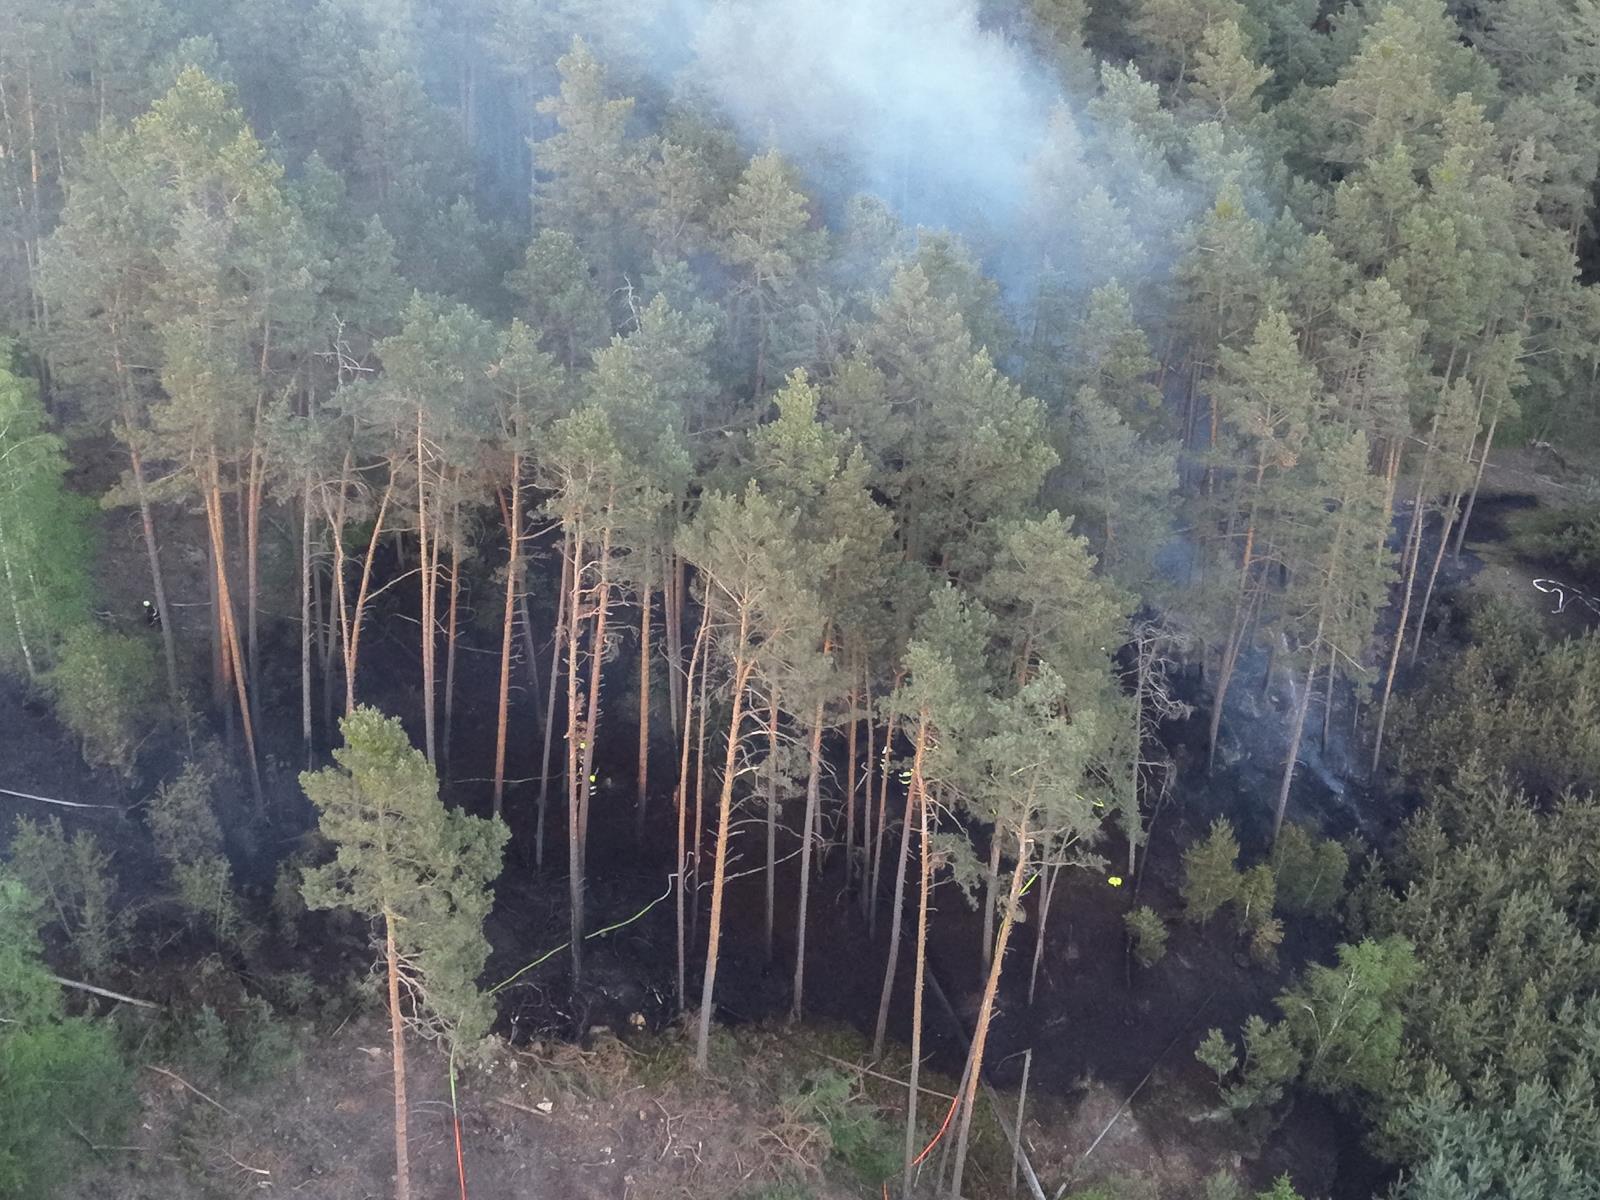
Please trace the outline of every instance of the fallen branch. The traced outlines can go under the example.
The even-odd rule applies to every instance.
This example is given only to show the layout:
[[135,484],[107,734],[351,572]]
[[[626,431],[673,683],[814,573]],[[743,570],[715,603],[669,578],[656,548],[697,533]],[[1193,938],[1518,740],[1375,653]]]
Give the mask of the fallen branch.
[[236,1119],[241,1119],[237,1114],[175,1073],[168,1069],[151,1064],[145,1064],[146,1068],[154,1072],[169,1078],[227,1115]]
[[[816,1056],[850,1070],[887,1082],[892,1083],[903,1089],[909,1089],[909,1082],[896,1077],[809,1047],[801,1046],[805,1051]],[[918,1089],[919,1093],[953,1101],[955,1097],[947,1093],[919,1085]]]
[[158,1003],[137,998],[89,984],[52,975],[51,979],[60,986],[85,992],[109,999],[153,1010],[160,1010],[163,1006]]
[[224,1154],[241,1170],[251,1173],[263,1176],[270,1176],[272,1171],[265,1169],[252,1167],[242,1162],[230,1152],[224,1150]]
[[112,1151],[133,1152],[144,1152],[144,1147],[132,1145],[101,1145],[96,1143],[74,1122],[68,1117],[64,1117],[65,1122],[71,1130],[92,1152],[99,1153]]
[[62,800],[4,788],[0,788],[0,794],[73,809],[119,809],[119,805],[94,804]]
[[549,1117],[549,1113],[543,1112],[536,1108],[507,1099],[498,1097],[491,1097],[492,1102],[532,1115],[543,1117]]

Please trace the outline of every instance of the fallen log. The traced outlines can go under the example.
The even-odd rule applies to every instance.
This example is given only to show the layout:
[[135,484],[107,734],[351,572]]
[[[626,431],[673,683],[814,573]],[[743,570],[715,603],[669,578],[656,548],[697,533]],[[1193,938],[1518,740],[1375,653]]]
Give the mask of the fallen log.
[[162,1004],[141,999],[79,981],[72,980],[51,974],[50,978],[58,985],[135,1006],[155,1010],[163,1009]]

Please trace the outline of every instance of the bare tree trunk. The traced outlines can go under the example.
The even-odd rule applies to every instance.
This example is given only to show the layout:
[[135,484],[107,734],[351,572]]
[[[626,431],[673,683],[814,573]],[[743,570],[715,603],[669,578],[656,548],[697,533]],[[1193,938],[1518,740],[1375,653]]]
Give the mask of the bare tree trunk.
[[791,1013],[791,1020],[798,1021],[803,1014],[804,974],[813,844],[815,840],[820,802],[820,782],[821,744],[823,732],[824,704],[819,700],[815,707],[809,744],[809,760],[806,804],[802,833],[797,924],[797,943]]
[[1439,536],[1439,543],[1431,567],[1423,599],[1419,611],[1415,634],[1409,660],[1409,664],[1414,664],[1418,655],[1428,613],[1437,579],[1450,537],[1451,528],[1460,511],[1461,489],[1457,488],[1448,508],[1442,516],[1442,523]]
[[449,596],[446,637],[446,662],[444,708],[444,723],[442,737],[442,760],[446,778],[450,777],[451,748],[457,651],[459,599],[460,595],[460,545],[462,536],[458,498],[455,502],[452,514],[451,531]]
[[768,759],[765,829],[766,833],[764,874],[765,892],[764,954],[766,963],[770,965],[774,957],[774,946],[778,788],[779,710],[777,688],[773,686],[769,700],[767,729]]
[[222,643],[234,676],[254,798],[259,806],[264,798],[243,658],[234,616],[226,569],[226,547],[218,465],[214,453],[208,461],[208,477],[206,483],[206,506],[208,510],[221,625]]
[[249,460],[245,499],[246,519],[246,622],[247,660],[249,671],[249,695],[253,715],[260,716],[259,680],[260,676],[259,605],[260,512],[265,469],[264,457],[253,436]]
[[732,707],[720,794],[713,866],[712,894],[708,930],[706,959],[699,1016],[695,1060],[696,1068],[703,1073],[709,1067],[709,1042],[715,979],[718,962],[732,799],[745,698],[751,667],[747,660],[750,614],[747,607],[741,608],[735,655],[731,702]]
[[[394,481],[392,473],[382,496],[364,557],[356,599],[350,619],[345,651],[346,715],[354,711],[356,704],[356,687],[360,640],[367,602],[369,598],[372,572],[388,505],[393,492]],[[341,573],[339,589],[341,611],[344,606],[344,587]]]
[[608,616],[612,601],[609,573],[613,531],[608,527],[602,537],[594,612],[594,628],[589,664],[588,692],[585,704],[578,789],[577,823],[579,882],[578,932],[581,936],[583,886],[586,882],[587,836],[594,785],[594,763],[600,716],[600,694]]
[[[136,497],[140,513],[142,535],[150,568],[154,602],[159,620],[168,685],[169,697],[175,705],[180,701],[180,695],[173,616],[168,606],[162,568],[142,458],[138,449],[130,445],[129,452]],[[130,428],[129,437],[134,437]]]
[[873,1050],[873,1058],[881,1057],[885,1044],[890,1003],[895,975],[897,971],[900,947],[905,885],[909,852],[911,826],[915,796],[912,789],[908,788],[891,914],[890,945],[875,1027]]
[[919,821],[919,895],[913,991],[912,1033],[909,1072],[909,1090],[903,1154],[903,1196],[909,1200],[912,1195],[923,1027],[924,991],[927,962],[927,943],[931,882],[931,862],[925,779],[922,773],[924,752],[927,744],[928,714],[925,709],[920,715],[908,806],[915,803]]
[[1235,671],[1243,637],[1243,630],[1239,625],[1239,617],[1236,610],[1235,625],[1231,630],[1219,668],[1217,683],[1209,727],[1207,769],[1209,774],[1214,769],[1216,752],[1227,693]]
[[392,1053],[394,1108],[394,1129],[396,1164],[396,1200],[410,1200],[408,1132],[408,1113],[403,1015],[400,1006],[399,963],[394,931],[395,916],[385,911],[387,981]]
[[686,580],[683,560],[678,555],[672,554],[664,578],[667,600],[665,607],[666,623],[666,639],[669,668],[667,672],[668,694],[673,733],[676,738],[686,727],[680,715],[689,702],[686,678],[680,675],[683,661],[682,649],[682,629]]
[[1370,769],[1375,774],[1380,760],[1387,713],[1409,616],[1420,550],[1427,465],[1425,460],[1419,479],[1412,520],[1404,551],[1402,568],[1406,576],[1402,604],[1393,641],[1381,699]]
[[986,874],[980,952],[979,977],[980,982],[986,977],[993,951],[994,937],[994,919],[998,888],[1001,844],[1001,832],[997,823],[992,833]]
[[12,614],[14,628],[19,647],[23,657],[27,676],[30,682],[37,680],[38,670],[22,616],[22,608],[19,602],[19,591],[12,560],[4,533],[4,527],[0,524],[0,564],[3,568]]
[[416,502],[418,529],[420,577],[420,647],[423,682],[423,705],[425,754],[430,765],[436,762],[435,704],[436,700],[435,655],[436,648],[434,550],[438,533],[430,533],[427,494],[427,478],[422,413],[418,410],[415,440],[417,488]]
[[508,728],[509,692],[514,622],[521,570],[521,525],[522,457],[520,450],[513,453],[512,466],[511,497],[507,524],[508,554],[497,703],[497,723],[492,805],[496,818],[502,813]]
[[647,578],[642,587],[640,597],[640,631],[638,748],[635,840],[642,845],[644,839],[648,800],[648,775],[650,744],[651,696],[652,587]]
[[1308,709],[1315,682],[1317,654],[1313,653],[1312,662],[1306,673],[1303,691],[1298,704],[1287,757],[1283,771],[1274,819],[1272,841],[1275,846],[1282,824],[1290,792]]
[[567,761],[569,900],[569,926],[574,985],[581,980],[583,871],[581,844],[579,773],[583,720],[579,708],[578,672],[582,621],[582,592],[584,533],[581,521],[570,536],[573,552],[568,606],[566,695],[567,711],[566,757]]
[[690,914],[692,939],[698,941],[700,917],[699,891],[701,883],[701,860],[704,829],[704,807],[707,716],[709,711],[706,692],[709,670],[702,665],[698,703],[700,718],[698,727],[696,751],[696,771],[691,872],[694,882],[694,900]]
[[301,631],[301,702],[302,736],[306,753],[307,769],[312,768],[313,756],[312,640],[314,635],[311,536],[312,481],[308,472],[302,496],[302,518],[300,535]]
[[1480,489],[1487,461],[1491,451],[1499,417],[1498,412],[1491,420],[1485,438],[1484,447],[1462,517],[1456,531],[1453,549],[1453,560],[1458,562],[1474,507],[1477,495]]
[[1331,723],[1335,700],[1335,686],[1337,679],[1337,651],[1330,648],[1330,654],[1324,700],[1324,710],[1321,737],[1321,751],[1325,758],[1328,754],[1331,731]]
[[952,1173],[950,1196],[959,1200],[976,1094],[981,1078],[985,1051],[1006,950],[1014,923],[1029,858],[1027,830],[1019,830],[1017,861],[1012,873],[1005,909],[1001,919],[994,952],[981,1002],[969,1058],[969,1070],[962,1094],[960,1117]]
[[855,863],[854,857],[856,836],[856,796],[858,777],[857,752],[858,748],[857,689],[858,674],[852,657],[852,681],[847,700],[846,755],[846,787],[845,804],[846,814],[845,871],[845,883],[847,891],[854,877]]
[[218,592],[215,553],[209,539],[209,507],[207,511],[208,531],[206,551],[208,598],[210,617],[208,624],[209,647],[211,664],[211,700],[213,709],[225,712],[227,739],[231,749],[235,735],[235,714],[227,693],[231,677],[224,648],[223,625]]
[[570,642],[569,624],[574,620],[574,611],[571,606],[572,580],[575,559],[573,535],[569,528],[563,536],[561,588],[552,647],[541,758],[540,787],[537,802],[535,849],[535,868],[542,871],[544,860],[545,832],[548,803],[551,749],[554,738],[555,705],[560,671],[560,658],[565,640]]
[[[678,782],[676,791],[677,817],[677,844],[675,880],[676,903],[677,997],[679,1011],[685,1010],[687,1004],[686,987],[686,903],[688,866],[687,829],[689,762],[693,709],[686,713],[682,731]],[[686,680],[685,700],[692,705],[694,677],[697,668],[704,674],[701,657],[707,634],[709,605],[703,612],[691,655]]]
[[[881,780],[879,789],[876,828],[876,840],[873,852],[871,879],[871,905],[869,911],[869,937],[875,937],[877,916],[879,904],[878,894],[883,845],[887,821],[887,796],[890,766],[890,755],[892,740],[892,724],[886,722],[883,747],[881,754]],[[869,803],[871,783],[869,778]]]
[[874,726],[870,676],[864,669],[863,676],[864,700],[863,721],[866,732],[865,756],[862,771],[865,794],[862,803],[863,824],[861,845],[862,849],[860,903],[863,918],[870,922],[876,908],[876,899],[873,889],[877,886],[873,858],[874,832],[872,799],[873,795],[872,782],[875,759]]

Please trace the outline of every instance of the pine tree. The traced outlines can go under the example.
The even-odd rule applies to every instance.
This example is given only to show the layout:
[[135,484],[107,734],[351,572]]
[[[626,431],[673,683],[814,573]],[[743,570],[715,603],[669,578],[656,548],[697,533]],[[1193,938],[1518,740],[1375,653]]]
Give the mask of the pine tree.
[[528,245],[523,265],[506,276],[506,286],[522,300],[520,315],[541,338],[544,348],[555,354],[569,370],[577,368],[611,336],[611,321],[603,295],[575,238],[567,232],[546,228]]
[[809,202],[793,181],[791,169],[775,150],[752,159],[731,195],[712,216],[718,252],[739,276],[735,293],[739,306],[740,341],[747,340],[753,351],[753,393],[760,397],[766,390],[772,328],[792,299],[801,276],[820,253],[820,238],[809,230]]
[[1314,684],[1325,660],[1331,676],[1362,679],[1367,673],[1365,658],[1394,571],[1385,546],[1388,533],[1381,480],[1370,473],[1368,443],[1360,431],[1318,449],[1309,488],[1296,498],[1295,529],[1289,542],[1289,589],[1285,598],[1286,634],[1291,640],[1293,661],[1303,672],[1274,819],[1274,841],[1281,828]]
[[490,951],[482,932],[508,831],[502,823],[446,809],[438,797],[438,777],[425,756],[414,749],[398,721],[363,706],[340,722],[345,744],[334,752],[335,766],[301,775],[302,787],[318,811],[320,831],[337,848],[334,862],[305,871],[303,889],[309,908],[350,908],[382,923],[393,1062],[397,1200],[409,1200],[410,1188],[405,1051],[407,1022],[438,1033],[452,1048],[469,1046],[488,1031],[493,1008],[475,984]]
[[[1210,725],[1210,755],[1214,759],[1227,694],[1241,653],[1270,593],[1268,566],[1284,533],[1279,528],[1290,494],[1284,477],[1299,463],[1321,402],[1315,373],[1302,357],[1285,314],[1271,310],[1258,324],[1247,350],[1222,349],[1218,378],[1213,386],[1214,408],[1226,421],[1235,438],[1228,447],[1235,468],[1233,480],[1213,496],[1225,509],[1211,517],[1215,527],[1224,531],[1222,573],[1232,592],[1231,614],[1227,617]],[[1238,565],[1232,559],[1234,538],[1240,545]]]
[[713,630],[715,650],[729,675],[728,696],[730,707],[720,782],[705,967],[698,1019],[695,1062],[702,1072],[708,1065],[710,1028],[721,935],[734,795],[750,706],[748,691],[763,656],[781,648],[798,631],[813,631],[821,624],[814,592],[816,577],[830,565],[828,548],[805,545],[796,532],[798,513],[786,512],[753,483],[739,496],[715,493],[704,498],[694,521],[678,534],[679,553],[703,575],[709,627]]
[[644,156],[640,147],[627,134],[634,103],[633,99],[610,96],[606,72],[585,41],[574,36],[570,50],[559,59],[560,91],[538,103],[538,111],[555,122],[556,132],[532,146],[535,170],[534,216],[538,226],[569,234],[599,273],[605,290],[614,285],[635,254],[631,243],[644,199],[642,185]]

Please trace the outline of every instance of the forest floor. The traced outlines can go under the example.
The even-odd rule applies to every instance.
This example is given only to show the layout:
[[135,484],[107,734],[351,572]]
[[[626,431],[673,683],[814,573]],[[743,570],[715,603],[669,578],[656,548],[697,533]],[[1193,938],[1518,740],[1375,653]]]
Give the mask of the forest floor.
[[[884,1174],[896,1175],[905,1101],[903,1056],[868,1065],[863,1041],[849,1030],[811,1026],[792,1031],[774,1026],[719,1029],[713,1034],[711,1073],[700,1077],[689,1066],[690,1039],[676,1031],[623,1041],[605,1036],[587,1050],[562,1041],[515,1048],[497,1041],[486,1061],[459,1070],[458,1099],[467,1195],[475,1200],[647,1200],[844,1200],[880,1196]],[[304,1031],[268,1077],[228,1084],[186,1065],[150,1064],[140,1075],[140,1111],[122,1144],[97,1149],[96,1163],[62,1191],[63,1200],[196,1200],[272,1196],[327,1200],[378,1200],[390,1194],[393,1180],[392,1101],[387,1028],[371,1016],[326,1036]],[[1178,1137],[1161,1131],[1175,1115],[1159,1103],[1125,1106],[1119,1089],[1088,1081],[1071,1098],[1035,1095],[1025,1127],[1029,1158],[1050,1196],[1060,1187],[1113,1179],[1127,1200],[1199,1196],[1204,1178],[1218,1169],[1237,1171],[1241,1157],[1217,1152],[1231,1137],[1213,1121]],[[461,1195],[446,1057],[432,1048],[417,1047],[410,1054],[408,1076],[413,1194],[423,1200]],[[986,1102],[981,1102],[964,1194],[979,1200],[1012,1196],[1009,1147]],[[957,1083],[936,1070],[924,1074],[923,1112],[936,1126]],[[953,1136],[947,1135],[928,1157],[923,1182],[930,1183]]]
[[[870,1196],[884,1146],[897,1162],[905,1088],[842,1064],[863,1064],[882,979],[887,920],[869,937],[836,855],[813,888],[806,1025],[771,1025],[788,1008],[797,874],[792,860],[779,868],[774,969],[764,965],[762,879],[750,873],[732,883],[722,971],[712,1074],[689,1070],[685,1036],[668,1021],[674,961],[670,903],[591,948],[588,993],[573,995],[561,955],[507,991],[493,1061],[463,1072],[459,1095],[470,1198],[682,1196],[687,1200]],[[1019,926],[988,1056],[1007,1111],[1014,1112],[1024,1046],[1035,1047],[1023,1139],[1048,1192],[1114,1177],[1128,1198],[1197,1196],[1207,1175],[1226,1170],[1261,1188],[1287,1170],[1305,1196],[1368,1197],[1383,1179],[1347,1118],[1303,1100],[1273,1129],[1249,1130],[1217,1117],[1214,1084],[1192,1053],[1208,1026],[1233,1031],[1250,1012],[1271,1013],[1272,999],[1300,963],[1331,954],[1331,930],[1292,924],[1276,970],[1251,964],[1223,921],[1201,929],[1174,920],[1167,959],[1149,970],[1130,964],[1121,917],[1135,903],[1176,915],[1181,851],[1219,812],[1234,818],[1251,860],[1275,759],[1266,746],[1238,745],[1207,778],[1197,728],[1168,730],[1181,777],[1131,889],[1108,888],[1104,870],[1067,876],[1053,909],[1036,1002],[1025,999],[1035,930]],[[173,1058],[140,1057],[141,1113],[127,1140],[67,1193],[69,1200],[194,1200],[251,1195],[347,1200],[386,1196],[393,1168],[387,1032],[368,1015],[330,1032],[302,1026],[291,1040],[296,1049],[269,1078],[230,1082]],[[1545,568],[1518,555],[1505,522],[1521,507],[1571,501],[1590,468],[1557,470],[1532,451],[1496,452],[1460,567],[1445,560],[1441,620],[1468,591],[1488,589],[1534,611],[1550,607],[1531,583]],[[146,876],[144,857],[119,830],[144,792],[84,766],[44,701],[0,686],[1,786],[111,807],[62,813],[119,843],[119,869]],[[495,949],[488,974],[501,979],[565,936],[564,881],[531,869],[531,793],[525,784],[510,792],[507,814],[518,831],[488,930]],[[659,802],[637,847],[625,763],[597,802],[618,818],[598,823],[592,854],[618,868],[591,881],[592,925],[632,917],[663,891],[667,804]],[[927,1088],[952,1092],[977,994],[978,914],[950,887],[938,888],[930,954],[958,1015],[929,1017]],[[419,1199],[459,1194],[446,1063],[421,1046],[411,1068],[413,1164]],[[387,638],[374,644],[370,681],[386,708],[407,713],[415,647]],[[1009,1149],[984,1104],[969,1195],[1011,1196]],[[1298,805],[1334,834],[1356,825],[1363,797],[1307,783]],[[106,532],[127,550],[121,589],[104,592],[114,622],[138,620],[137,541],[113,513]],[[308,929],[326,968],[360,970],[368,953],[360,928]],[[185,979],[172,951],[150,969],[107,983],[158,999],[182,999]],[[486,677],[468,659],[457,761],[481,762],[484,723],[472,718]],[[909,1034],[910,953],[902,955],[889,1031],[901,1045]],[[274,824],[295,824],[293,766],[279,761],[268,771],[280,796]],[[818,1086],[849,1083],[849,1109],[819,1113]],[[1287,701],[1260,683],[1239,691],[1266,717]],[[0,845],[14,812],[45,813],[32,802],[0,800]],[[456,800],[481,807],[482,780],[453,785]],[[531,736],[512,755],[518,774],[533,770]],[[871,1068],[904,1079],[903,1049]],[[947,1101],[927,1096],[922,1121],[936,1127]],[[1574,632],[1571,614],[1546,615],[1552,633]],[[550,853],[564,859],[559,820],[551,821]],[[215,1101],[204,1099],[153,1066],[170,1068]],[[235,845],[241,862],[269,856]],[[751,832],[744,870],[759,859]],[[248,884],[261,900],[269,878]]]
[[[497,1041],[488,1060],[459,1071],[458,1100],[467,1191],[476,1200],[642,1200],[654,1197],[842,1200],[880,1194],[864,1175],[895,1162],[903,1088],[830,1061],[827,1053],[860,1054],[850,1035],[811,1030],[802,1036],[747,1028],[714,1034],[711,1073],[702,1077],[689,1068],[689,1041],[675,1032],[624,1042],[605,1036],[587,1050],[562,1041],[515,1048]],[[300,1038],[301,1050],[265,1080],[228,1087],[196,1074],[146,1072],[141,1093],[142,1111],[126,1144],[101,1152],[102,1165],[82,1176],[64,1193],[66,1200],[209,1200],[250,1195],[362,1200],[390,1195],[393,1175],[392,1107],[387,1027],[370,1017],[328,1036]],[[447,1060],[425,1046],[411,1052],[408,1073],[413,1194],[428,1199],[460,1194]],[[994,1130],[980,1126],[974,1164],[980,1188],[1001,1173],[1005,1159]],[[953,1081],[936,1077],[929,1087],[949,1090]]]

